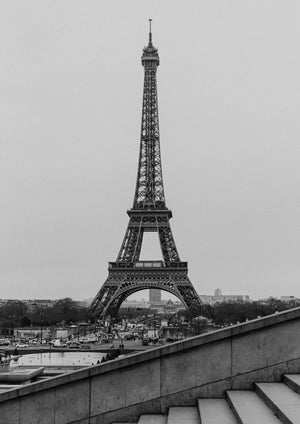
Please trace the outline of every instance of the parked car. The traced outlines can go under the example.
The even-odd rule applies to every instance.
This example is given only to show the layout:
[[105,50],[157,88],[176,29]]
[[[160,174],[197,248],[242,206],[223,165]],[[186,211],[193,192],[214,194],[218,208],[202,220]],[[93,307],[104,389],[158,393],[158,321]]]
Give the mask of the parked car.
[[105,335],[103,336],[102,337],[102,343],[111,343],[113,339],[113,337],[111,336]]
[[0,346],[8,346],[10,343],[9,339],[5,338],[4,339],[0,339]]
[[132,334],[130,333],[131,334],[126,334],[124,337],[125,340],[135,340],[136,337]]
[[53,340],[49,343],[52,344],[53,347],[60,348],[67,347],[67,344],[59,339],[54,339],[56,340]]
[[90,350],[91,349],[90,345],[86,344],[85,344],[81,346],[82,350]]
[[53,346],[54,347],[58,348],[62,348],[67,347],[67,344],[63,342],[59,343],[54,343]]
[[68,345],[69,348],[74,349],[78,349],[82,348],[81,344],[77,342],[69,342]]
[[28,348],[28,344],[23,342],[17,342],[15,345],[16,348]]

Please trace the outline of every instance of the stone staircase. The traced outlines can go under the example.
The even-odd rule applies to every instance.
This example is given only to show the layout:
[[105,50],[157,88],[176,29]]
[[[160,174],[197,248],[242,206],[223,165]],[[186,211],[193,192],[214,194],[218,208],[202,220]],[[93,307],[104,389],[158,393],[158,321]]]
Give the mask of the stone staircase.
[[279,383],[254,383],[254,390],[232,390],[226,391],[226,399],[198,399],[197,406],[181,407],[170,407],[167,415],[150,414],[141,415],[139,419],[136,423],[122,422],[112,424],[281,424],[300,424],[300,374],[291,374],[289,375],[284,375],[283,382]]

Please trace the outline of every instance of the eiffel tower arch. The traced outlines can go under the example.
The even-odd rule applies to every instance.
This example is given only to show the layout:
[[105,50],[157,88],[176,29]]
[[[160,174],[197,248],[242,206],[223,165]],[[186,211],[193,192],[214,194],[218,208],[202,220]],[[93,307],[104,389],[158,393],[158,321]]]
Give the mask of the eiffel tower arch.
[[[141,61],[144,68],[144,80],[140,148],[137,178],[133,206],[127,213],[130,218],[120,250],[115,262],[109,262],[108,277],[94,299],[91,306],[93,313],[97,318],[102,319],[107,315],[114,316],[125,299],[135,292],[146,289],[158,289],[166,291],[176,296],[187,307],[193,306],[201,310],[201,302],[188,276],[188,263],[180,260],[171,229],[170,222],[173,213],[166,206],[164,191],[161,162],[159,128],[156,73],[159,62],[158,50],[152,45],[151,19],[150,21],[149,42],[143,50]],[[147,261],[141,261],[140,256],[144,232],[154,232],[158,234],[163,260]]]

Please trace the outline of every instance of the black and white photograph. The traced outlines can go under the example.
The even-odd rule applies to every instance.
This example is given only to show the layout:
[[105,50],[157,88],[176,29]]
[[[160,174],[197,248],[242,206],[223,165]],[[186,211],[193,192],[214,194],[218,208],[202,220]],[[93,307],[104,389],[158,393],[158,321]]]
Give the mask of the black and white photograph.
[[83,0],[2,0],[0,7],[0,289],[0,424],[300,424],[300,2],[296,0]]

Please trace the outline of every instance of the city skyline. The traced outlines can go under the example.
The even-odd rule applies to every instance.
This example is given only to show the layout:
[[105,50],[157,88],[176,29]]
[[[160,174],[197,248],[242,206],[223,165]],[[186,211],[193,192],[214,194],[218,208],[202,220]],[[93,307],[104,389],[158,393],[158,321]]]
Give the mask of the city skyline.
[[[143,74],[140,58],[143,46],[147,44],[148,18],[153,18],[153,43],[159,50],[161,63],[158,73],[158,92],[163,172],[167,204],[174,214],[171,224],[181,260],[188,260],[190,279],[198,293],[211,293],[220,286],[224,293],[249,294],[251,298],[288,295],[300,296],[300,244],[299,211],[300,156],[298,111],[300,104],[300,55],[297,43],[300,31],[296,16],[300,11],[300,6],[297,2],[263,1],[241,2],[234,0],[229,3],[191,1],[187,6],[175,1],[146,3],[135,1],[130,4],[116,2],[103,6],[92,0],[89,8],[78,1],[40,4],[34,0],[19,5],[18,10],[8,3],[4,6],[0,31],[3,47],[0,54],[4,68],[0,80],[2,96],[0,104],[2,131],[0,166],[2,197],[0,280],[3,298],[93,298],[107,276],[107,262],[116,258],[127,222],[126,210],[132,206],[138,157]],[[145,237],[144,259],[153,258],[158,250],[158,241]]]

